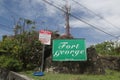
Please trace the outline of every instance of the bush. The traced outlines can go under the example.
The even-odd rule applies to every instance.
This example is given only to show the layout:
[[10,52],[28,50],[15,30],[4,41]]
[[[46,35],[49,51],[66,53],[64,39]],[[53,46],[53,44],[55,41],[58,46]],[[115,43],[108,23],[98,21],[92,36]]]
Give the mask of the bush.
[[8,56],[3,55],[1,56],[0,57],[0,68],[5,68],[9,70],[18,71],[22,69],[22,63],[18,61],[18,60]]

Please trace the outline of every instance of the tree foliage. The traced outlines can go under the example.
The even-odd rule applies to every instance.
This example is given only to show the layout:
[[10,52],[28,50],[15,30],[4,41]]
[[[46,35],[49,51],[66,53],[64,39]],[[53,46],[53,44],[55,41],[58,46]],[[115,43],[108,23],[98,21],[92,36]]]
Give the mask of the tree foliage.
[[[4,66],[1,66],[7,68],[11,70],[18,65],[21,67],[14,70],[19,70],[20,68],[23,69],[32,69],[36,67],[39,67],[41,64],[42,57],[41,59],[42,53],[42,47],[43,47],[39,40],[38,39],[39,34],[36,30],[35,22],[31,20],[27,19],[20,18],[14,29],[14,31],[15,35],[13,36],[8,36],[10,37],[5,36],[3,40],[3,41],[0,42],[0,52],[2,56],[0,58],[1,62],[0,60],[0,65],[1,65],[5,62]],[[45,59],[50,56],[52,51],[51,52],[52,48],[51,46],[45,46],[45,54],[44,59]],[[51,32],[53,32],[52,35],[52,39],[55,39],[59,37],[60,36],[57,31]],[[9,68],[8,65],[11,64],[14,63],[14,65],[11,65]],[[11,61],[14,60],[15,60],[15,62]]]
[[[0,65],[3,65],[1,64],[5,63],[5,66],[1,66],[4,67],[9,69],[13,69],[11,68],[15,67],[15,65],[19,65],[18,64],[22,66],[22,69],[31,69],[36,66],[39,66],[40,64],[41,59],[40,61],[42,47],[40,41],[38,39],[38,33],[39,32],[35,31],[35,25],[34,21],[33,21],[26,19],[20,19],[21,24],[17,24],[15,32],[15,35],[13,36],[6,37],[3,39],[4,40],[0,42],[0,55],[1,53],[2,57],[0,57],[1,60]],[[8,68],[8,64],[9,65],[13,63],[15,63],[14,65],[10,65],[12,66]],[[12,61],[16,60],[15,61],[15,62]],[[18,27],[19,25],[19,29]],[[27,28],[28,27],[30,28]]]
[[106,41],[98,44],[97,44],[94,46],[97,52],[98,53],[102,55],[120,55],[120,46],[118,46],[119,42]]
[[22,63],[18,60],[13,58],[13,57],[6,55],[7,56],[3,55],[1,56],[0,57],[0,68],[5,68],[9,70],[11,70],[18,71],[22,69]]

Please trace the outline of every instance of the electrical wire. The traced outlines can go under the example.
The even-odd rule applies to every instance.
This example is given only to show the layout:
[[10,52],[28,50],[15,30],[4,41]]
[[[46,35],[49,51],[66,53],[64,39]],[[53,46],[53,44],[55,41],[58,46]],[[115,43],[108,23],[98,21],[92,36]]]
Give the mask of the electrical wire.
[[[79,5],[84,9],[81,10],[86,10],[88,11],[83,11],[81,12],[86,12],[84,14],[87,12],[87,15],[81,16],[79,16],[79,18],[81,18],[93,25],[95,23],[96,25],[96,21],[97,21],[97,25],[96,26],[100,28],[98,29],[102,28],[102,30],[106,30],[107,27],[110,26],[112,27],[109,29],[107,29],[106,33],[107,32],[115,35],[116,33],[120,31],[120,29],[118,29],[118,27],[111,25],[113,23],[109,24],[111,23],[109,22],[110,23],[106,22],[108,20],[104,21],[106,20],[104,18],[89,10],[88,9],[87,7],[81,6],[82,4],[81,5],[80,4],[75,2],[75,3]],[[95,20],[93,17],[100,18],[98,20]],[[87,16],[90,15],[92,18],[92,21],[91,18],[85,17]],[[77,13],[79,11],[82,11],[80,10],[78,10],[79,7],[77,8]],[[115,33],[111,32],[111,30],[117,32]],[[102,25],[105,26],[103,28]],[[65,0],[64,0],[62,1],[67,1]],[[78,15],[76,16],[78,17]],[[102,24],[104,24],[106,25],[104,25]],[[101,26],[99,26],[100,24]],[[103,19],[102,20],[102,18],[103,18]]]
[[11,28],[8,27],[10,26],[3,24],[0,23],[0,29],[1,29],[9,33],[12,33],[10,32],[14,30]]
[[[107,23],[114,28],[118,29],[116,31],[116,32],[120,31],[120,28],[112,23],[108,20],[107,20],[103,17],[97,14],[93,11],[85,6],[79,2],[74,0],[71,0],[74,2],[85,9],[89,12],[96,16]],[[119,37],[120,37],[120,35],[116,36]],[[65,1],[66,0],[64,0],[64,1]],[[105,25],[104,24],[104,26],[105,26]],[[115,30],[114,29],[114,31],[115,31]]]
[[93,14],[106,22],[115,28],[120,29],[120,28],[109,21],[107,20],[103,17],[97,14],[93,11],[85,6],[79,2],[75,0],[72,0],[72,1],[81,6],[85,9]]
[[[4,4],[0,5],[1,6],[8,10],[10,13],[11,11],[11,15],[13,12],[14,16],[16,15],[17,16],[21,16],[19,15],[10,9],[4,5],[2,5]],[[12,14],[11,16],[13,16]]]
[[[81,19],[70,13],[69,14],[70,16],[86,24],[92,27],[93,28],[98,30],[106,34],[115,38],[117,38],[117,37],[104,31],[105,30],[102,30],[93,25],[89,23],[84,20]],[[46,0],[41,0],[48,4],[62,11],[63,12],[67,12],[65,11],[52,3],[50,3],[50,2]]]
[[1,17],[3,21],[3,19],[6,21],[11,21],[6,18],[0,15],[0,19]]
[[[62,10],[63,6],[62,7],[60,6],[64,4],[62,4],[58,5],[60,4],[56,4],[60,7],[58,8],[61,8]],[[86,19],[81,17],[79,18],[83,18],[81,19],[84,20],[88,22],[90,21]],[[99,27],[98,25],[93,24],[89,23],[92,25]],[[58,3],[58,1],[54,1],[57,3]],[[76,16],[77,18],[79,17],[77,16]],[[110,32],[109,35],[111,35]],[[67,0],[63,0],[65,1]],[[101,29],[103,30],[105,29]],[[112,36],[114,36],[113,34]],[[53,4],[53,3],[52,2],[52,4]],[[55,5],[55,4],[54,3],[54,5]],[[74,17],[73,16],[73,18],[74,18]],[[99,29],[99,28],[98,27],[98,29]],[[104,31],[104,32],[105,32],[106,31]]]
[[14,29],[12,28],[11,28],[7,25],[0,23],[0,26],[4,27],[3,26],[5,27],[3,28],[10,29]]
[[[86,22],[90,24],[95,26],[95,27],[99,29],[104,31],[105,32],[110,33],[108,34],[114,34],[112,33],[110,32],[112,31],[107,32],[109,31],[105,31],[106,29],[101,27],[100,24],[96,23],[98,24],[94,23],[91,19],[91,21],[88,19],[81,17],[77,15],[75,16],[80,19],[81,19]],[[118,32],[118,30],[114,30],[114,31]],[[105,26],[105,25],[104,24],[104,26]],[[99,27],[100,28],[98,28],[98,27]],[[103,29],[101,29],[101,28],[102,28]],[[113,32],[113,29],[112,30]]]

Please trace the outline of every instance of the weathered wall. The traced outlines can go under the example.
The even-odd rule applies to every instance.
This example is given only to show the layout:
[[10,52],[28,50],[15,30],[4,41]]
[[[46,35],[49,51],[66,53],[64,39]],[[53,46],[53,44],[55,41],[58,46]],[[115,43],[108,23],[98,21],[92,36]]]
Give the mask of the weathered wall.
[[7,78],[9,71],[5,69],[1,68],[3,69],[0,68],[0,80],[7,80]]
[[33,80],[24,75],[19,74],[15,72],[10,71],[7,78],[9,80]]
[[88,48],[87,50],[87,54],[88,58],[87,61],[74,61],[76,62],[72,61],[66,61],[68,62],[62,61],[64,62],[54,61],[53,63],[52,58],[52,56],[48,57],[46,60],[46,71],[50,71],[62,73],[78,73],[76,74],[82,73],[83,75],[83,73],[98,74],[105,74],[105,71],[100,58],[97,54],[95,49],[93,48]]
[[0,80],[33,80],[24,75],[19,74],[15,72],[6,70],[7,69],[0,69]]
[[52,72],[67,73],[80,73],[84,74],[82,73],[98,74],[105,74],[105,69],[110,69],[120,71],[120,57],[106,56],[100,56],[97,54],[95,49],[91,47],[92,48],[88,48],[87,51],[87,57],[88,57],[87,61],[82,62],[82,61],[73,62],[71,61],[63,62],[65,61],[61,62],[57,61],[52,61],[52,55],[50,56],[46,59],[46,64],[45,62],[46,66],[46,70],[47,72],[51,71]]
[[120,57],[115,56],[117,57],[113,56],[100,56],[103,66],[105,69],[110,69],[120,71]]

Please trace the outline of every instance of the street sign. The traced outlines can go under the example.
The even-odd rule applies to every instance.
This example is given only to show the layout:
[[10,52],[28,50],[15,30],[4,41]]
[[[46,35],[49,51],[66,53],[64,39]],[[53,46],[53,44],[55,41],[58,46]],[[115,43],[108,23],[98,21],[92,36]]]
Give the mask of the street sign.
[[40,30],[39,33],[39,40],[40,40],[42,44],[50,45],[51,43],[51,32],[49,31],[44,30]]
[[86,61],[87,60],[86,47],[85,43],[85,39],[60,39],[62,40],[58,39],[60,40],[57,39],[55,40],[53,40],[52,54],[53,60],[54,61]]

